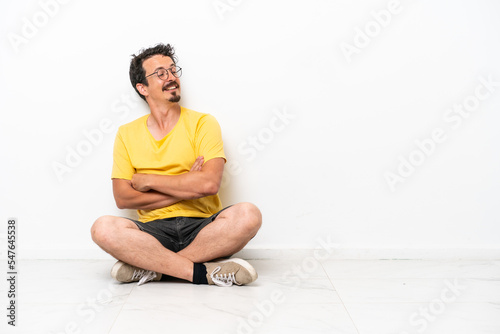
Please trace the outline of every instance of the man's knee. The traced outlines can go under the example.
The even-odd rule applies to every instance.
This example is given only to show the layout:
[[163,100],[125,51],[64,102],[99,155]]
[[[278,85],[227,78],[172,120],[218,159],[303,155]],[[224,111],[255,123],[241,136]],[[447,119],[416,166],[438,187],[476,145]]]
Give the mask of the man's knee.
[[92,240],[97,244],[101,246],[111,246],[119,228],[134,227],[135,225],[132,221],[126,220],[122,218],[113,216],[100,216],[94,223],[91,228],[91,232]]
[[94,223],[91,228],[91,236],[93,241],[98,244],[104,243],[106,240],[107,236],[109,236],[109,230],[111,226],[110,227],[113,217],[111,216],[100,216]]
[[262,215],[260,210],[255,205],[251,203],[246,202],[244,203],[238,203],[238,210],[237,214],[238,214],[237,220],[239,220],[242,228],[243,228],[245,234],[247,235],[251,234],[252,236],[256,234],[260,228],[262,224]]

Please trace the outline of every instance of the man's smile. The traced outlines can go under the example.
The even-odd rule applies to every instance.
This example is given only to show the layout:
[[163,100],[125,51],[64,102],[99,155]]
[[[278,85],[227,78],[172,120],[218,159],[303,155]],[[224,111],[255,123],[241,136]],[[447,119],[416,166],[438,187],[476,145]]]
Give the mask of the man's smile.
[[164,86],[162,90],[165,91],[171,91],[176,89],[180,86],[175,82],[171,82],[173,83],[170,83],[165,86]]

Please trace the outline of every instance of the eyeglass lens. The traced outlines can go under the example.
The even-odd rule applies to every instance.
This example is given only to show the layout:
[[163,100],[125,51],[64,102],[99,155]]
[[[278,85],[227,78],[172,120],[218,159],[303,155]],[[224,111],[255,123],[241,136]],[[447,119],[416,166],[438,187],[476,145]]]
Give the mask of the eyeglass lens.
[[181,70],[180,67],[172,67],[168,69],[160,69],[158,72],[158,77],[161,79],[166,79],[168,76],[168,72],[170,71],[174,77],[180,77]]

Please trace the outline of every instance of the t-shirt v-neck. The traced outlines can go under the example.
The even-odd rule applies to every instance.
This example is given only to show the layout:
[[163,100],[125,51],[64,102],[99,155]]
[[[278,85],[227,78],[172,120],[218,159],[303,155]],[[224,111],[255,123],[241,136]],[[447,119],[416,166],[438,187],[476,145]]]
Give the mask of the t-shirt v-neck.
[[147,124],[147,120],[151,117],[151,113],[148,117],[145,117],[144,125],[149,136],[151,140],[157,147],[161,147],[167,138],[171,136],[174,132],[178,126],[181,121],[184,113],[183,111],[183,107],[181,107],[179,118],[174,126],[162,139],[158,140],[156,140],[150,131]]

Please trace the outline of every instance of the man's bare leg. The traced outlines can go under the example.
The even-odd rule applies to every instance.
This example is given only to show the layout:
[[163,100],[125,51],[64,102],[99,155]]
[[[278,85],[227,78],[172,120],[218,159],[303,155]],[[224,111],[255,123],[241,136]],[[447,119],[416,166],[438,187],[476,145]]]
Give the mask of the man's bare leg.
[[164,247],[156,238],[140,230],[135,223],[127,219],[113,216],[103,216],[96,220],[91,230],[92,237],[95,243],[99,245],[102,249],[117,259],[134,266],[144,269],[191,281],[193,278],[193,262],[188,259],[173,252]]
[[216,258],[232,255],[242,249],[261,227],[262,219],[259,209],[250,203],[239,203],[221,212],[215,220],[204,228],[200,232],[189,246],[177,253],[168,250],[154,237],[139,230],[135,223],[127,219],[113,216],[102,216],[94,224],[91,231],[93,240],[104,250],[117,259],[140,268],[191,281],[193,280],[193,262],[200,263],[212,260]]
[[209,261],[218,258],[232,255],[240,250],[255,236],[262,224],[262,218],[260,210],[254,205],[250,203],[240,203],[232,206],[221,212],[214,221],[202,229],[191,244],[177,253],[193,262],[200,263]]

